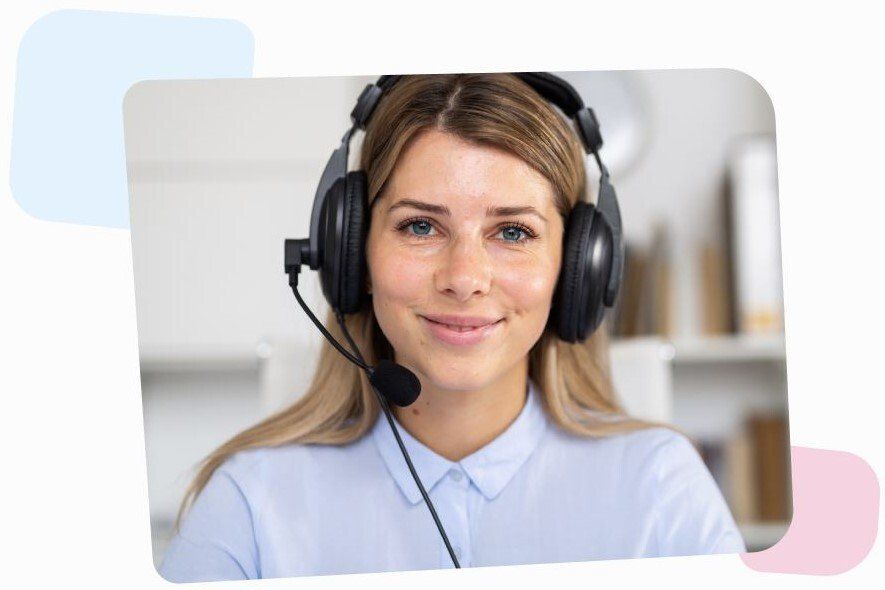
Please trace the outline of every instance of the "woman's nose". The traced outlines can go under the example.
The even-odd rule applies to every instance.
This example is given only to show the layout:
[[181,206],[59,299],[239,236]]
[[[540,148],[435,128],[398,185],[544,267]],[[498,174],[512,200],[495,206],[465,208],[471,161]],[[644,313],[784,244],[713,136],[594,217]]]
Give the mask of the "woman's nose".
[[435,276],[436,287],[439,292],[455,297],[460,303],[469,300],[472,296],[487,294],[490,288],[492,274],[491,261],[481,239],[460,238],[453,241],[451,245],[444,252]]

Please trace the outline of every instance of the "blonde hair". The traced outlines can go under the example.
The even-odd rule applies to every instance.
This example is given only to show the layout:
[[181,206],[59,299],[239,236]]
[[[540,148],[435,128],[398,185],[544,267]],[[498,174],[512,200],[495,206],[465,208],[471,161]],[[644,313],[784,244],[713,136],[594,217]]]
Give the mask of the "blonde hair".
[[[446,74],[403,76],[379,103],[368,125],[361,152],[361,167],[367,174],[369,207],[381,194],[403,149],[422,129],[435,128],[479,144],[498,147],[516,155],[547,177],[555,190],[556,206],[565,223],[572,207],[583,195],[586,185],[584,153],[579,140],[564,119],[528,85],[512,74]],[[235,453],[248,449],[293,444],[347,444],[363,436],[374,424],[381,410],[364,372],[346,360],[324,339],[317,367],[306,393],[293,404],[234,436],[204,458],[182,501],[175,523],[175,528],[217,468]],[[543,408],[553,422],[566,431],[579,436],[599,437],[651,427],[669,425],[629,418],[617,400],[610,378],[607,338],[604,325],[582,343],[570,344],[560,340],[549,325],[529,353],[529,376],[540,390]],[[370,304],[345,318],[346,325],[367,363],[374,364],[383,358],[393,359],[393,349],[379,328]],[[328,311],[324,326],[339,342],[345,339],[332,310]]]

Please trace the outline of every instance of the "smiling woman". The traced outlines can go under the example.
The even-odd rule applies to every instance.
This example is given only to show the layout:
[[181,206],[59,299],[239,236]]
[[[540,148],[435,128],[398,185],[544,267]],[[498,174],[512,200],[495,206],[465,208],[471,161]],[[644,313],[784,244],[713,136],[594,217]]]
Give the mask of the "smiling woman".
[[[387,89],[367,124],[360,161],[364,172],[368,231],[356,247],[365,251],[365,267],[351,270],[362,291],[355,312],[346,316],[346,326],[369,365],[386,358],[410,369],[421,382],[421,395],[413,405],[394,410],[409,452],[462,565],[475,566],[744,551],[744,545],[720,493],[690,442],[675,430],[627,417],[610,384],[605,330],[596,330],[587,338],[564,342],[552,318],[561,300],[562,269],[571,212],[581,205],[586,183],[582,145],[563,117],[520,77],[510,74],[404,76]],[[422,497],[406,466],[365,374],[325,343],[312,383],[298,402],[232,438],[206,458],[180,507],[180,526],[160,569],[170,581],[211,580],[437,568],[451,566],[448,550],[428,524]],[[331,310],[324,327],[340,341],[342,333]]]

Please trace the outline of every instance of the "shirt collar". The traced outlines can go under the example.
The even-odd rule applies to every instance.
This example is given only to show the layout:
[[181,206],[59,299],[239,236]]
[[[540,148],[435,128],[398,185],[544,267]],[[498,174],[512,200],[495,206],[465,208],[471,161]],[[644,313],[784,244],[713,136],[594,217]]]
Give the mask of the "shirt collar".
[[[428,493],[448,471],[459,466],[487,499],[492,500],[501,492],[538,445],[547,426],[547,420],[539,399],[539,391],[532,380],[528,379],[526,402],[516,420],[501,434],[491,442],[459,462],[453,462],[439,455],[412,436],[394,419],[403,442],[412,460],[413,465]],[[422,500],[420,492],[412,477],[385,416],[379,415],[371,434],[390,473],[410,503],[416,504]]]

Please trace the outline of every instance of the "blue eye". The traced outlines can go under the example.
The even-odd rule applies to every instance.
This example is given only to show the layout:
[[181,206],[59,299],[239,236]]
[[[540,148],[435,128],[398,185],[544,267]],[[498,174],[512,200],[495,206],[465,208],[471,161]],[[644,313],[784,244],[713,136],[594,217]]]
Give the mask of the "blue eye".
[[411,218],[401,222],[396,226],[396,230],[409,236],[419,238],[428,238],[434,236],[430,232],[433,226],[430,220],[422,218]]
[[[505,237],[505,241],[519,242],[522,235],[527,235],[524,230],[516,226],[506,226],[503,230]],[[507,239],[508,236],[514,239]]]
[[408,224],[408,227],[413,227],[420,226],[416,234],[417,235],[427,235],[432,227],[426,220],[417,220],[419,221],[414,221]]

